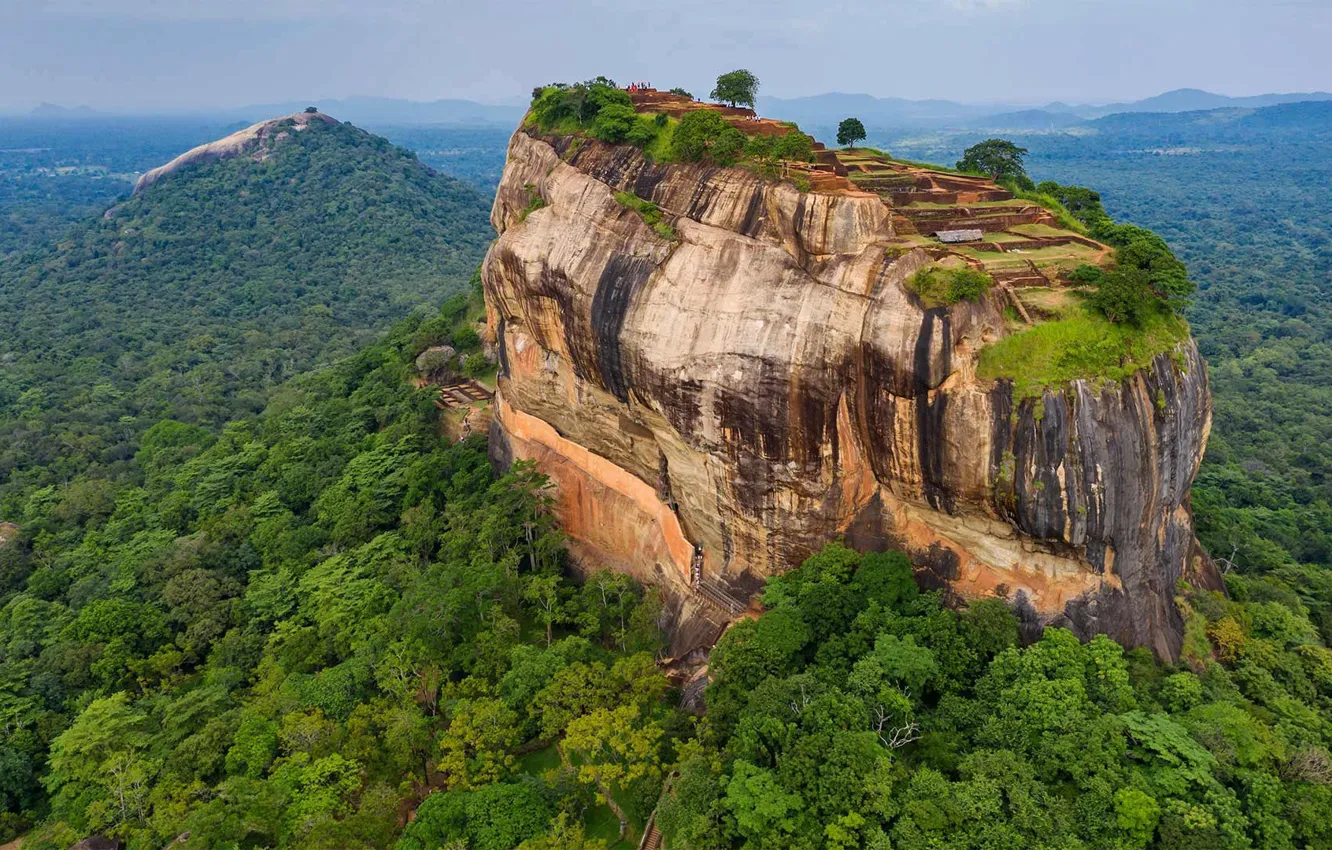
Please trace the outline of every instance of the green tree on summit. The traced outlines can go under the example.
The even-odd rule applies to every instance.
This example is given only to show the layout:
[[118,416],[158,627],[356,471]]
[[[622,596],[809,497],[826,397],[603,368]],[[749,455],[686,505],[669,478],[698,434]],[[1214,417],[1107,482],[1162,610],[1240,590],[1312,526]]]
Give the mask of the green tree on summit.
[[866,131],[862,122],[858,118],[850,117],[840,121],[837,132],[837,145],[854,149],[855,141],[866,139]]
[[715,101],[725,103],[733,107],[740,105],[754,108],[759,82],[758,78],[748,70],[740,69],[720,75],[717,79],[716,86],[709,96]]
[[722,167],[733,165],[742,153],[746,143],[746,136],[733,126],[715,110],[699,109],[687,113],[682,117],[672,137],[672,148],[676,157],[682,161],[693,162],[705,160]]
[[992,138],[976,144],[967,149],[956,167],[962,171],[989,175],[993,180],[1000,181],[1010,179],[1022,180],[1027,179],[1023,161],[1028,151],[1007,140]]

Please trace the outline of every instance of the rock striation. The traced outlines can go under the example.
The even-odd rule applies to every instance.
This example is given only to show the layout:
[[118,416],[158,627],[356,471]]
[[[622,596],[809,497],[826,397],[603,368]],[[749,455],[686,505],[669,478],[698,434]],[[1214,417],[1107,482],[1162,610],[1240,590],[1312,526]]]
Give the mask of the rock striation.
[[[581,561],[618,568],[661,587],[670,603],[676,654],[707,644],[734,614],[717,597],[748,600],[768,576],[790,569],[833,538],[865,550],[895,546],[913,555],[921,582],[964,599],[998,595],[1010,600],[1033,631],[1051,623],[1177,656],[1183,625],[1172,599],[1180,576],[1211,584],[1216,576],[1195,542],[1187,496],[1205,446],[1211,411],[1205,366],[1191,340],[1122,383],[1078,381],[1038,398],[1015,399],[1011,384],[977,378],[977,352],[1009,332],[1000,287],[979,302],[927,308],[903,283],[932,260],[925,250],[894,248],[893,210],[878,195],[852,188],[811,193],[737,169],[649,163],[637,149],[520,130],[513,135],[491,218],[499,237],[482,266],[488,318],[502,364],[491,445],[498,460],[533,457],[556,485],[558,515]],[[626,191],[656,204],[669,217],[676,239],[667,239],[615,196]]]

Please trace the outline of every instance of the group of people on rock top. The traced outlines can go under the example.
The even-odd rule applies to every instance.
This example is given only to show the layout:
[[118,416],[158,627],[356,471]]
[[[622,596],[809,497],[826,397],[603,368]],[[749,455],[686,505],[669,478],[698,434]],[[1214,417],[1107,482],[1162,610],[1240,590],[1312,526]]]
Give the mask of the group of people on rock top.
[[626,90],[630,92],[635,92],[651,90],[651,86],[650,83],[642,82],[635,82],[627,86]]

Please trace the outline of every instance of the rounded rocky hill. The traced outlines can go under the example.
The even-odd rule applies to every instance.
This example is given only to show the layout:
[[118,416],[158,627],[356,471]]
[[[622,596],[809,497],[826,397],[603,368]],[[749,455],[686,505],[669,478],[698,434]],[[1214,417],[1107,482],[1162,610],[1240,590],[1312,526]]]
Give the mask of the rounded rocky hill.
[[[767,576],[789,569],[834,538],[861,549],[903,548],[913,556],[921,583],[963,599],[998,595],[1010,600],[1033,631],[1051,622],[1176,657],[1183,627],[1172,597],[1182,575],[1210,586],[1216,574],[1194,540],[1187,495],[1204,450],[1211,412],[1205,365],[1187,337],[1115,381],[1092,376],[1022,393],[1011,378],[982,376],[981,351],[1041,320],[1040,305],[1060,295],[1070,261],[1106,262],[1110,249],[1081,235],[1060,232],[1050,214],[979,178],[933,172],[876,154],[819,152],[802,185],[767,179],[748,169],[651,162],[637,147],[542,131],[528,123],[514,133],[491,219],[499,235],[482,267],[486,300],[502,366],[491,445],[499,460],[532,457],[556,484],[558,514],[580,561],[622,569],[665,589],[675,621],[675,651],[703,645],[746,605]],[[919,288],[922,270],[953,267],[986,270],[994,284],[974,299],[941,304]],[[943,239],[966,224],[986,238],[960,250]],[[664,228],[644,218],[644,201],[670,225]]]
[[212,162],[244,156],[250,156],[259,162],[267,157],[275,146],[288,138],[294,133],[302,132],[312,125],[338,125],[340,121],[317,111],[306,111],[259,122],[220,139],[197,146],[165,163],[142,174],[136,182],[133,193],[138,195],[159,180],[187,166]]

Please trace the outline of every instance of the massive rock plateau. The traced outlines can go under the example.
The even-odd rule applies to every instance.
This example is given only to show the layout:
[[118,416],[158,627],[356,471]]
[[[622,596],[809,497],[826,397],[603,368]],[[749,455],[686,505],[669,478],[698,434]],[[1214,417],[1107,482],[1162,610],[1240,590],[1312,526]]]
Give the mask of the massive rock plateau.
[[[486,301],[502,364],[491,445],[497,458],[533,457],[556,485],[558,515],[580,561],[625,570],[662,588],[671,604],[676,652],[707,644],[733,614],[698,590],[691,571],[701,566],[702,584],[746,601],[767,577],[790,568],[833,538],[865,550],[894,546],[911,553],[921,582],[962,600],[999,594],[1011,602],[1032,631],[1051,623],[1177,656],[1183,625],[1172,598],[1181,575],[1210,584],[1215,574],[1195,543],[1187,497],[1209,433],[1210,405],[1205,365],[1190,341],[1123,382],[1077,381],[1036,398],[1015,399],[1010,383],[977,378],[979,350],[1009,333],[1001,295],[929,309],[903,283],[931,260],[923,250],[893,250],[892,211],[878,196],[859,191],[807,192],[737,169],[651,164],[634,148],[519,131],[513,135],[491,217],[499,236],[482,267]],[[656,203],[669,217],[676,239],[664,238],[615,197],[625,191]]]

